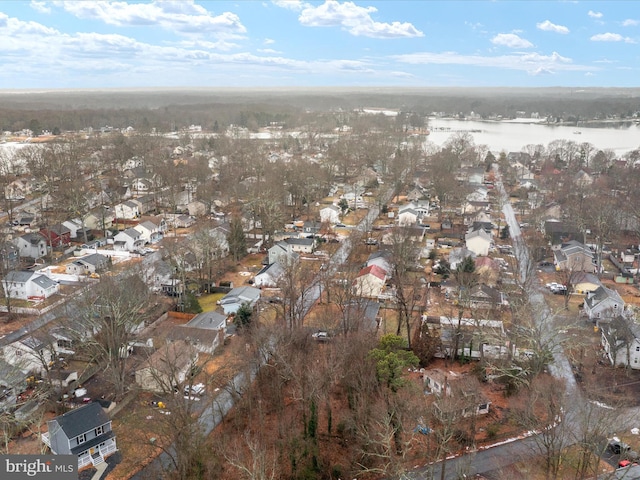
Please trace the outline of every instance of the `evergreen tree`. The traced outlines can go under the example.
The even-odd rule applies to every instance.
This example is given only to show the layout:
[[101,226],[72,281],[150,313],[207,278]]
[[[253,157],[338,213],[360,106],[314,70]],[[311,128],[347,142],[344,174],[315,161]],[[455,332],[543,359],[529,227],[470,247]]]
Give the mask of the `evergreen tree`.
[[227,239],[229,247],[229,251],[235,261],[239,260],[245,256],[247,252],[246,245],[246,240],[242,225],[241,219],[235,215],[230,222],[230,230]]

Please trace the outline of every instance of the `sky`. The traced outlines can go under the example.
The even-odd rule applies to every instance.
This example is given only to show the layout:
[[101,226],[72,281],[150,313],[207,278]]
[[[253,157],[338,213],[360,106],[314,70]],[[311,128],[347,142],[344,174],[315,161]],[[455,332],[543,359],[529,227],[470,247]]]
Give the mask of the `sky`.
[[527,0],[497,1],[466,0],[462,1],[288,0],[240,0],[235,2],[198,0],[108,1],[23,1],[1,0],[0,5],[0,90],[29,89],[89,89],[156,87],[428,87],[445,86],[468,87],[639,87],[640,74],[640,5],[634,1],[539,1]]

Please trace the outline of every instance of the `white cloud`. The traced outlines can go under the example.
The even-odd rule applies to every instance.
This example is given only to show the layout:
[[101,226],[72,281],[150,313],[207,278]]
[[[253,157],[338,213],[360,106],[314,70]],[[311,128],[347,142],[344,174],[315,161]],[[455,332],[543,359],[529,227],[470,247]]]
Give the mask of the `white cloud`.
[[569,29],[565,26],[553,24],[550,20],[546,20],[543,22],[537,23],[536,26],[539,29],[545,31],[549,31],[562,34],[569,34]]
[[585,75],[587,77],[591,77],[596,75],[592,72],[586,72]]
[[515,34],[509,33],[511,34],[498,34],[490,41],[494,44],[504,46],[511,48],[529,48],[533,47],[533,44],[527,40],[522,38]]
[[258,49],[257,51],[260,53],[264,54],[268,54],[272,55],[275,54],[283,54],[281,53],[283,52],[268,48],[266,49]]
[[45,2],[44,1],[40,1],[32,0],[30,4],[31,8],[32,8],[38,12],[41,13],[47,14],[51,13],[51,8],[47,6]]
[[592,18],[599,19],[603,17],[603,15],[601,12],[597,12],[590,10],[588,12],[588,16]]
[[265,38],[263,42],[264,45],[271,45],[275,43],[275,40],[274,40],[270,38]]
[[370,15],[378,10],[374,7],[364,7],[358,6],[351,2],[340,3],[335,0],[326,0],[325,3],[316,7],[306,3],[299,16],[299,20],[302,25],[312,27],[340,27],[355,36],[362,36],[376,38],[401,38],[424,37],[423,33],[410,23],[406,22],[402,23],[398,22],[386,23],[374,21]]
[[632,26],[636,26],[640,25],[640,21],[639,20],[631,19],[627,19],[622,22],[622,26],[627,27]]
[[622,35],[615,33],[608,32],[606,33],[593,35],[590,39],[591,41],[604,42],[623,42],[635,45],[636,41],[629,37],[623,37]]
[[392,57],[400,62],[417,65],[421,64],[462,65],[491,68],[501,68],[507,70],[515,70],[524,71],[535,76],[544,72],[573,71],[580,71],[593,70],[593,67],[574,64],[571,59],[554,52],[550,55],[543,55],[536,53],[527,53],[496,56],[470,55],[459,54],[455,52],[445,52],[439,53],[423,52],[396,56]]
[[300,0],[272,0],[272,3],[279,7],[284,8],[291,10],[298,11],[302,10],[307,4]]
[[69,13],[81,19],[95,20],[119,27],[132,26],[150,26],[157,25],[168,30],[183,34],[204,33],[220,36],[238,36],[247,32],[236,13],[226,12],[215,16],[202,6],[195,4],[193,0],[169,0],[163,1],[155,0],[150,3],[138,4],[131,4],[124,1],[109,1],[99,0],[90,2],[66,1],[55,1],[55,5],[63,8]]

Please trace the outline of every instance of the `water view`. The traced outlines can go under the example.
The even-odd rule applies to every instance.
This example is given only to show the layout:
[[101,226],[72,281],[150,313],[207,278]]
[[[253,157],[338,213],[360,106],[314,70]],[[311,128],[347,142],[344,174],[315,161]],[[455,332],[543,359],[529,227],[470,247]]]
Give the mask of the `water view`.
[[429,118],[430,135],[427,139],[437,145],[441,145],[447,141],[454,132],[463,131],[471,133],[476,144],[486,144],[494,152],[507,151],[519,151],[527,144],[541,144],[546,146],[554,140],[563,139],[569,140],[579,143],[587,142],[602,150],[611,149],[619,156],[640,147],[640,125],[634,124],[618,127],[599,127],[551,126],[540,123],[498,122],[471,121],[437,118]]

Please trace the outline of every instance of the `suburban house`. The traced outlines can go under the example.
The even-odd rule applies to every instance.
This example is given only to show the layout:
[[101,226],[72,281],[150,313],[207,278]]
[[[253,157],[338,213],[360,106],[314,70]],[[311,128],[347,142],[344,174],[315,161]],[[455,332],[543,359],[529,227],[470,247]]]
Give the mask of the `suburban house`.
[[229,230],[222,226],[218,226],[211,229],[207,232],[213,241],[214,249],[215,250],[214,254],[216,258],[223,258],[229,256],[229,245],[228,240]]
[[190,215],[186,215],[182,214],[184,215],[179,215],[174,217],[173,220],[174,226],[177,228],[188,228],[192,226],[196,223],[196,219]]
[[154,210],[155,210],[156,200],[153,194],[147,194],[146,195],[142,195],[135,198],[131,199],[131,201],[137,204],[140,215],[145,215]]
[[140,231],[134,228],[127,228],[127,229],[118,233],[114,238],[114,244],[113,249],[119,251],[124,251],[133,252],[145,246],[145,241]]
[[315,245],[315,240],[312,238],[297,238],[291,237],[283,240],[283,242],[287,244],[288,247],[292,252],[309,254],[313,253]]
[[26,375],[21,369],[9,363],[2,358],[0,358],[0,412],[4,412],[8,409],[14,408],[16,404],[18,394],[24,390]]
[[299,254],[293,250],[293,245],[285,242],[281,241],[272,246],[268,251],[268,264],[276,263],[276,262],[281,264],[286,265],[297,262],[299,258]]
[[371,253],[368,258],[366,262],[366,268],[374,265],[382,269],[386,274],[390,276],[393,271],[393,266],[389,258],[391,256],[390,252],[383,250],[378,250]]
[[371,265],[360,270],[353,282],[353,288],[354,294],[362,297],[375,298],[381,294],[387,280],[387,274],[383,269],[375,265]]
[[488,255],[492,240],[491,235],[484,230],[485,229],[480,228],[480,229],[471,231],[465,235],[465,245],[467,249],[471,251],[477,256],[486,256]]
[[137,219],[140,215],[139,204],[131,200],[126,201],[118,204],[113,207],[113,212],[116,218],[123,219]]
[[108,268],[110,262],[108,257],[101,254],[95,253],[82,257],[78,258],[66,265],[65,273],[73,275],[90,275],[102,272]]
[[473,259],[476,259],[476,254],[472,251],[465,247],[459,247],[457,248],[452,248],[449,253],[449,262],[451,270],[455,270],[465,259],[469,257]]
[[104,231],[112,228],[114,224],[114,211],[106,206],[100,206],[88,213],[84,220],[85,227],[91,230],[97,230]]
[[506,296],[498,289],[483,284],[479,284],[469,290],[467,299],[471,308],[486,309],[499,308],[503,306],[507,306],[508,302]]
[[330,205],[323,208],[319,210],[320,218],[321,223],[327,222],[331,224],[336,224],[340,222],[340,218],[341,210],[338,206],[334,205]]
[[381,320],[379,313],[381,305],[379,301],[363,297],[355,299],[345,305],[342,315],[343,315],[342,328],[357,330],[363,328],[372,331],[377,331],[379,325]]
[[173,328],[166,337],[169,341],[173,342],[181,340],[192,346],[200,353],[213,354],[216,348],[224,341],[227,325],[227,317],[215,311],[211,311],[198,314],[187,323],[183,325]]
[[182,339],[166,344],[151,355],[135,372],[135,376],[136,382],[142,389],[159,393],[169,393],[173,392],[175,388],[182,386],[187,378],[189,373],[196,365],[198,357],[198,351]]
[[41,233],[35,232],[27,233],[19,237],[15,238],[14,242],[19,251],[20,257],[26,257],[36,259],[43,257],[47,254],[47,242],[45,237]]
[[634,322],[634,319],[619,315],[606,322],[600,322],[601,339],[601,343],[610,361],[613,366],[627,366],[633,369],[640,369],[640,325]]
[[423,374],[424,386],[427,392],[441,398],[449,398],[451,401],[437,403],[436,407],[441,411],[445,410],[450,411],[455,410],[460,416],[465,417],[476,415],[481,415],[489,413],[490,401],[480,393],[480,385],[478,380],[474,376],[467,374],[461,374],[450,371],[446,372],[438,368],[425,370]]
[[40,232],[45,238],[48,245],[54,248],[61,246],[65,247],[71,244],[71,230],[62,224],[56,224],[49,227],[42,228]]
[[398,225],[403,226],[408,226],[417,224],[419,218],[418,214],[419,213],[412,208],[406,208],[399,210],[397,217]]
[[505,334],[503,322],[498,320],[450,317],[446,316],[425,316],[422,321],[427,323],[429,329],[439,336],[441,344],[440,349],[435,356],[441,358],[453,358],[457,339],[457,355],[471,359],[492,358],[499,358],[507,354],[507,339]]
[[59,292],[59,284],[45,275],[30,271],[10,271],[2,281],[5,296],[16,299],[27,300],[43,300]]
[[247,286],[232,288],[218,303],[223,309],[225,315],[236,313],[242,304],[247,304],[252,308],[260,298],[261,292],[258,288]]
[[105,458],[117,451],[116,438],[111,426],[111,420],[98,402],[92,402],[65,413],[47,422],[49,432],[42,434],[42,442],[50,448],[52,453],[58,455],[65,455],[72,454],[78,456],[78,470],[90,466],[95,466],[104,462]]
[[276,262],[265,266],[254,276],[254,286],[258,288],[266,287],[271,288],[276,287],[279,280],[285,272],[284,267],[280,263]]
[[66,220],[61,224],[70,230],[70,239],[74,240],[78,239],[81,241],[88,241],[94,239],[90,229],[85,226],[83,226],[81,220],[77,219]]
[[55,349],[53,342],[53,337],[39,332],[34,332],[33,334],[21,338],[3,347],[1,351],[6,362],[26,373],[30,373],[34,372],[41,373],[45,373],[53,357]]
[[581,294],[585,294],[597,290],[602,284],[600,280],[596,275],[592,273],[582,272],[576,272],[576,275],[571,275],[570,282],[572,286],[572,291]]
[[554,256],[554,263],[557,269],[572,272],[583,272],[594,273],[596,270],[593,253],[589,247],[575,240],[564,243],[558,248],[553,250]]
[[153,181],[147,178],[136,178],[131,182],[130,187],[134,192],[139,193],[145,193],[153,190],[153,185],[154,187]]
[[584,243],[585,238],[583,233],[577,228],[564,222],[556,220],[549,220],[544,223],[544,232],[552,247],[574,240],[581,243]]
[[0,245],[0,261],[5,268],[9,269],[13,269],[17,267],[20,261],[19,249],[16,245],[8,241],[7,241]]
[[600,285],[596,290],[587,293],[584,301],[583,312],[590,320],[599,322],[600,319],[609,318],[622,314],[626,304],[617,291]]
[[140,238],[146,243],[151,244],[159,242],[163,237],[163,233],[158,225],[148,220],[140,223],[133,228],[140,233]]

